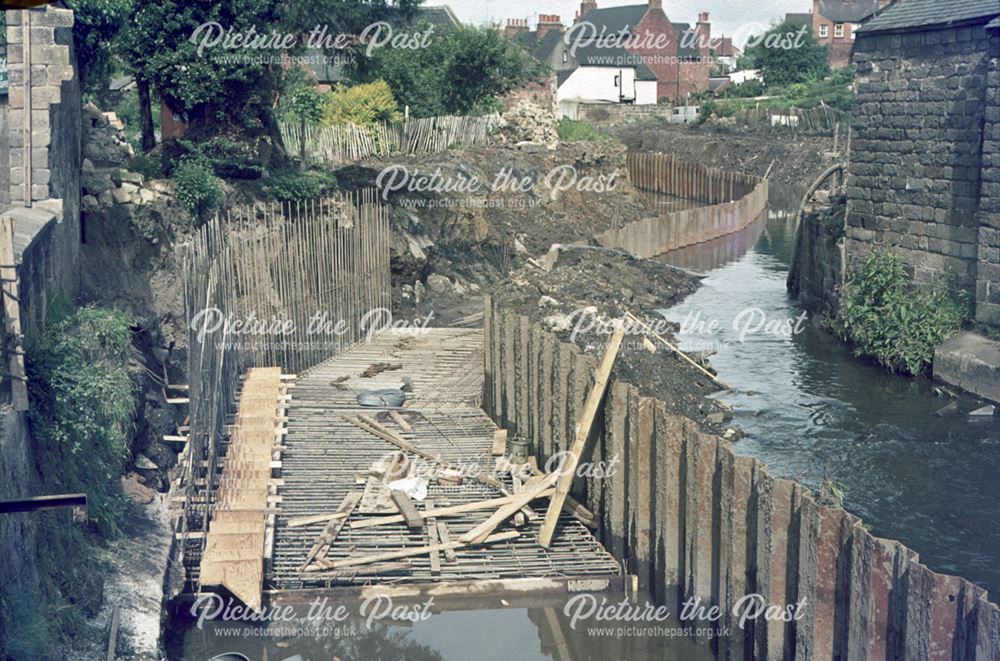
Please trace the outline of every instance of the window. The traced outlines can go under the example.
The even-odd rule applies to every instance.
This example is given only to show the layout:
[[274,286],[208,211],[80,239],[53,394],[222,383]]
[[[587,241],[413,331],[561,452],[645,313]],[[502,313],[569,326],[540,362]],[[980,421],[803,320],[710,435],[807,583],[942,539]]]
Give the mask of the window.
[[565,65],[568,61],[568,51],[563,50],[562,55],[562,61]]
[[619,86],[620,88],[620,75],[615,75],[614,78],[614,87],[618,88]]
[[827,25],[823,25],[819,26],[819,37],[824,38],[828,37],[829,35],[829,30]]
[[834,28],[834,38],[843,38],[844,34],[844,24],[836,24]]
[[849,37],[852,41],[855,40],[855,32],[858,26],[855,24],[851,24],[851,28]]

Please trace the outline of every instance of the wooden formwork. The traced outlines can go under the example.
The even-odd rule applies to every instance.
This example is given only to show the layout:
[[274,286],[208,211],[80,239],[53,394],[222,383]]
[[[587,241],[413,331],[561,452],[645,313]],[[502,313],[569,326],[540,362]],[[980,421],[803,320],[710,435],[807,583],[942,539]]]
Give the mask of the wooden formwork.
[[[345,571],[302,571],[303,561],[324,530],[325,521],[294,527],[293,521],[335,510],[348,494],[365,488],[361,480],[374,460],[396,451],[396,446],[343,419],[361,414],[370,416],[421,450],[446,462],[479,467],[483,474],[492,474],[496,459],[491,452],[496,427],[480,408],[484,371],[482,331],[465,329],[427,329],[414,333],[389,331],[297,376],[285,439],[274,552],[267,582],[277,596],[309,590],[334,588],[347,594],[369,585],[406,594],[469,594],[493,590],[529,591],[620,590],[625,584],[620,567],[584,525],[565,513],[550,549],[538,545],[538,533],[545,514],[545,500],[530,503],[538,517],[519,530],[519,537],[489,545],[461,548],[452,553],[425,553],[407,558],[405,569],[362,571],[364,566]],[[402,521],[370,526],[377,516],[354,512],[325,553],[327,562],[418,549],[440,541],[434,528],[411,529]],[[514,489],[510,476],[500,476],[500,487],[469,479],[455,485],[430,482],[426,499],[415,504],[421,513],[440,507],[454,507],[500,497]],[[403,408],[394,410],[411,430],[400,427],[389,411],[358,407],[358,391],[399,386],[407,376],[414,386]],[[496,510],[486,508],[444,517],[452,541],[476,527]],[[396,366],[371,377],[361,376],[368,367],[382,363]]]
[[222,471],[212,503],[209,525],[200,561],[199,580],[201,587],[223,587],[254,610],[261,609],[264,560],[274,519],[269,512],[269,489],[272,482],[272,462],[277,459],[282,431],[277,424],[283,416],[285,386],[282,380],[280,368],[254,368],[249,370],[243,383]]

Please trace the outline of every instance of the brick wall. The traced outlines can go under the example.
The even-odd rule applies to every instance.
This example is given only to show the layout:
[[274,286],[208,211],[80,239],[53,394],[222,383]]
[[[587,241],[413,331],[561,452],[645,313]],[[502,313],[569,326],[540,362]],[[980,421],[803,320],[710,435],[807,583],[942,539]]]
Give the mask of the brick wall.
[[855,49],[856,97],[852,113],[853,137],[847,186],[848,206],[846,250],[849,269],[858,264],[876,242],[894,247],[917,282],[927,282],[945,273],[955,273],[961,285],[971,291],[975,286],[978,249],[978,205],[982,126],[985,108],[988,40],[984,27],[962,27],[900,34],[858,35]]
[[988,70],[986,99],[988,103],[985,113],[979,218],[979,232],[976,301],[977,319],[982,322],[1000,326],[1000,63],[1000,31],[992,31]]

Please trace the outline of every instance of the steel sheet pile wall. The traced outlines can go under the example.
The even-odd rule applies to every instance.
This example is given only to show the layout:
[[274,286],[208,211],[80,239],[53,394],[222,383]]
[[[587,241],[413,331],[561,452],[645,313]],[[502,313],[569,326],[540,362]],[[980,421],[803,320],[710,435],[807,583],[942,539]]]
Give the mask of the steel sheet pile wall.
[[761,215],[766,209],[768,198],[768,183],[766,179],[744,174],[728,172],[681,161],[670,155],[646,153],[630,153],[627,164],[631,182],[638,188],[652,192],[671,195],[705,202],[708,206],[673,212],[645,219],[603,232],[596,237],[600,245],[624,249],[638,257],[649,258],[673,250],[718,238],[742,230]]
[[[359,194],[333,197],[306,203],[236,208],[204,225],[195,236],[185,264],[185,306],[188,323],[190,427],[185,458],[186,517],[179,527],[182,531],[203,530],[213,487],[198,486],[198,478],[216,475],[219,441],[224,435],[224,425],[235,404],[240,374],[250,367],[281,367],[285,373],[296,373],[341,352],[363,338],[362,322],[371,311],[390,307],[389,235],[387,210],[378,203],[375,191],[367,190]],[[246,333],[246,321],[260,321],[271,329],[265,333]],[[272,320],[292,322],[276,333]],[[315,323],[318,314],[329,324],[321,330]]]
[[[719,627],[729,628],[733,635],[717,639],[720,659],[940,659],[990,661],[1000,658],[1000,611],[980,588],[960,578],[934,573],[919,563],[917,554],[899,543],[874,537],[850,513],[820,505],[809,490],[795,482],[772,477],[761,461],[736,455],[725,441],[700,431],[693,421],[670,413],[663,401],[641,395],[637,385],[613,380],[584,461],[618,461],[615,472],[605,479],[576,480],[575,495],[598,515],[601,540],[662,603],[677,609],[679,601],[695,596],[705,604],[723,607]],[[486,364],[484,407],[498,425],[534,441],[540,467],[553,454],[568,447],[597,359],[524,317],[500,308],[487,299],[485,314]],[[755,593],[779,607],[805,602],[798,622],[755,621],[741,631],[733,610],[742,597]]]
[[[341,164],[372,157],[400,154],[421,154],[443,152],[458,145],[469,146],[488,145],[491,133],[500,119],[497,115],[482,116],[447,116],[411,119],[395,123],[381,123],[370,126],[359,126],[351,124],[322,127],[305,126],[306,160],[334,164]],[[303,126],[283,123],[280,130],[289,153],[301,154]]]

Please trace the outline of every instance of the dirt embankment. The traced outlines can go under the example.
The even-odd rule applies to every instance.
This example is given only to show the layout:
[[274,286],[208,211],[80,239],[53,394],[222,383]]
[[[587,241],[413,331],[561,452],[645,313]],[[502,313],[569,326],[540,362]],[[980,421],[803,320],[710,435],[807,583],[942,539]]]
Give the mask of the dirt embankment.
[[650,214],[637,191],[629,184],[625,163],[626,149],[616,144],[573,143],[553,150],[525,150],[508,147],[495,147],[377,160],[337,170],[336,175],[341,187],[349,190],[370,187],[385,191],[393,235],[392,240],[393,308],[401,314],[434,312],[435,323],[447,323],[481,311],[481,295],[529,259],[545,253],[553,243],[589,242],[594,235],[610,227],[640,219]]
[[622,320],[629,312],[645,322],[645,327],[626,321],[626,335],[615,363],[614,374],[619,380],[639,385],[644,395],[661,398],[672,412],[692,419],[711,432],[733,439],[739,432],[727,430],[732,410],[725,404],[707,397],[720,389],[705,374],[670,350],[653,332],[677,347],[675,323],[668,321],[657,311],[671,307],[700,287],[698,278],[658,261],[638,259],[619,251],[590,247],[571,247],[561,252],[551,271],[528,265],[514,272],[492,292],[493,300],[504,309],[526,316],[556,334],[560,340],[574,343],[586,352],[600,355],[613,329],[612,320]]
[[[598,127],[604,132],[620,140],[631,149],[672,153],[686,160],[724,169],[762,176],[768,171],[768,167],[773,163],[769,178],[775,184],[808,185],[827,167],[838,160],[833,156],[834,140],[832,136],[799,135],[765,128],[745,129],[707,125],[702,126],[672,125],[658,121],[632,123],[618,126]],[[838,147],[842,151],[844,146],[842,138]]]

